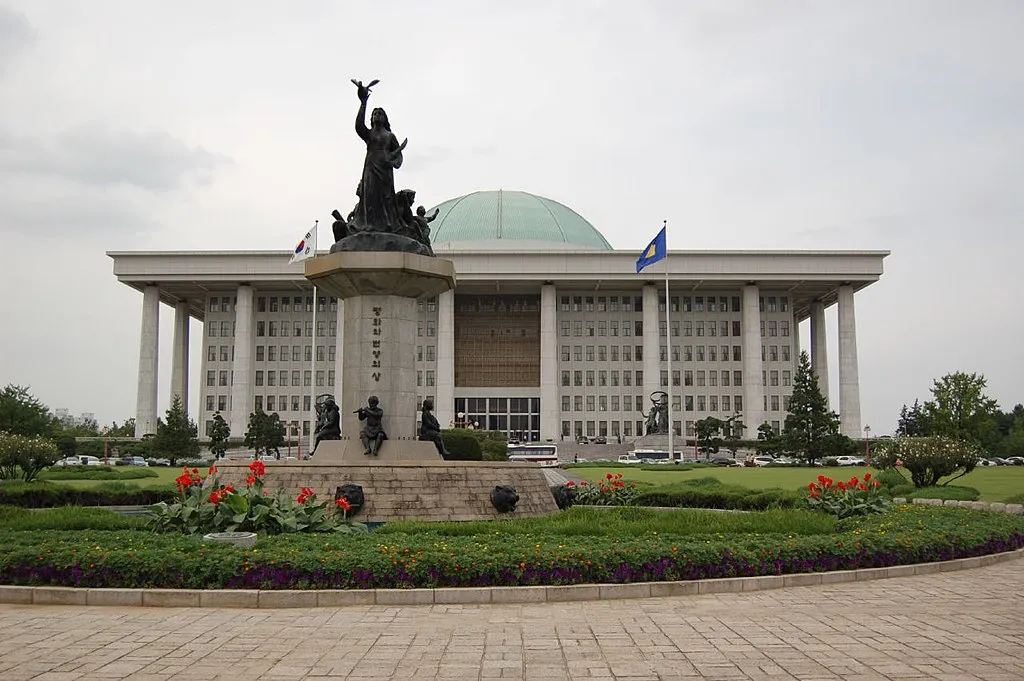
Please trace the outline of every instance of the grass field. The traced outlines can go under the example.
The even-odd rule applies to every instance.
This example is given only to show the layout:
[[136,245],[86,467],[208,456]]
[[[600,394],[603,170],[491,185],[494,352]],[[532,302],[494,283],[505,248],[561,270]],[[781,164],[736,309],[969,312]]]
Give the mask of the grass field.
[[[604,478],[606,473],[623,473],[624,478],[660,485],[698,478],[715,477],[724,483],[744,486],[753,489],[762,489],[776,487],[787,489],[802,489],[821,473],[842,480],[869,471],[875,476],[879,472],[874,469],[861,467],[824,468],[731,468],[703,468],[691,470],[674,471],[669,467],[660,471],[640,470],[627,465],[603,468],[585,468],[569,469],[572,475],[594,481]],[[979,490],[982,501],[999,502],[1011,496],[1024,493],[1024,467],[979,467],[972,473],[957,480],[954,484],[973,487]]]
[[157,473],[158,477],[153,477],[121,480],[117,479],[77,480],[52,480],[50,484],[65,486],[77,489],[87,489],[115,481],[143,488],[163,487],[173,483],[174,479],[181,474],[181,467],[152,467],[148,469]]

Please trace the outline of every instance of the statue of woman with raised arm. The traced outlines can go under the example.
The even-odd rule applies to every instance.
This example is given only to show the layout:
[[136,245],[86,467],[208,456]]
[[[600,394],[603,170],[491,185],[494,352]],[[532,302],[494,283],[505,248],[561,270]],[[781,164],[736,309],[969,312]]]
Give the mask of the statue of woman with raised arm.
[[359,228],[371,231],[394,231],[398,225],[394,183],[394,170],[401,167],[406,140],[400,144],[392,131],[385,111],[381,108],[373,108],[368,128],[365,122],[366,107],[371,88],[377,81],[364,86],[361,81],[354,81],[360,102],[360,106],[355,123],[356,132],[367,145],[363,171],[359,209],[361,213],[354,216],[354,222]]

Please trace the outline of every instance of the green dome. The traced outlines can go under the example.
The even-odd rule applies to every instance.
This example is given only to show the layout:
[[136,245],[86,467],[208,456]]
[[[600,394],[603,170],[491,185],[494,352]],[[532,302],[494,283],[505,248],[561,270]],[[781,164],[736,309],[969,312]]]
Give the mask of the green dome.
[[597,229],[575,211],[553,200],[524,192],[498,190],[476,192],[443,202],[436,207],[439,211],[437,218],[431,223],[431,243],[438,249],[469,248],[472,241],[477,248],[520,249],[525,247],[612,250],[611,246]]

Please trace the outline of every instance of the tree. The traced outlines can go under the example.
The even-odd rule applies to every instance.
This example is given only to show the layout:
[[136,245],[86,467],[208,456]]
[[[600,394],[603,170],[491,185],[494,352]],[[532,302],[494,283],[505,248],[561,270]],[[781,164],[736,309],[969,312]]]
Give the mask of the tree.
[[811,370],[808,353],[801,352],[794,380],[789,412],[786,418],[782,436],[787,450],[812,463],[819,458],[829,455],[836,445],[835,441],[829,441],[830,437],[837,434],[839,430],[839,418],[837,414],[829,410],[825,399],[820,390],[817,377]]
[[915,438],[901,437],[889,441],[877,451],[872,463],[881,469],[894,468],[900,465],[911,474],[912,481],[916,487],[929,487],[938,484],[940,479],[950,476],[960,470],[959,474],[945,481],[944,485],[973,471],[981,455],[981,451],[975,443],[941,436]]
[[48,408],[37,399],[30,394],[28,387],[9,384],[0,392],[0,431],[5,431],[12,434],[28,436],[50,436],[53,430],[53,420]]
[[984,392],[987,382],[983,375],[974,373],[954,372],[934,381],[932,389],[933,400],[926,402],[923,411],[930,423],[933,434],[960,440],[979,443],[991,436],[991,432],[995,429],[998,406],[996,400],[987,397]]
[[230,427],[218,411],[213,417],[209,435],[210,439],[209,448],[215,459],[219,459],[224,456],[227,448],[227,444],[230,437]]
[[724,443],[725,447],[729,450],[734,459],[741,443],[742,432],[745,427],[743,423],[738,420],[738,416],[734,415],[725,420],[723,425]]
[[134,437],[135,433],[135,417],[131,417],[125,420],[124,425],[118,426],[115,420],[106,432],[109,437]]
[[760,454],[771,456],[779,452],[783,444],[781,439],[775,432],[771,424],[766,421],[759,426],[757,430],[757,442],[755,446],[757,452]]
[[247,430],[244,441],[245,446],[253,449],[257,459],[265,455],[269,455],[272,451],[279,459],[279,448],[285,445],[285,428],[277,413],[266,414],[261,408],[257,408],[249,417]]
[[49,439],[37,436],[31,437],[7,433],[0,431],[0,479],[16,479],[20,477],[26,482],[30,482],[35,479],[39,472],[55,463],[59,456],[58,446]]
[[194,458],[198,456],[200,450],[197,425],[185,412],[180,396],[175,395],[169,408],[166,412],[166,420],[158,420],[156,436],[153,441],[153,450],[169,458],[172,466],[180,459]]
[[913,406],[908,410],[906,403],[902,406],[897,428],[897,435],[909,437],[921,437],[931,435],[931,428],[929,422],[920,405],[919,400],[915,399]]
[[708,460],[712,454],[717,454],[721,447],[723,440],[720,436],[724,425],[722,421],[714,417],[707,417],[707,418],[696,421],[695,426],[699,452],[704,453]]

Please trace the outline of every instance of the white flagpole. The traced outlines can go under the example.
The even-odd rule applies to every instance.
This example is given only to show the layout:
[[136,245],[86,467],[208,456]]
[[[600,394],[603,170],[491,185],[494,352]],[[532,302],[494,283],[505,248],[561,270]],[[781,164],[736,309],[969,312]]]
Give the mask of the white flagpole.
[[[318,293],[316,285],[314,283],[313,290],[312,325],[311,356],[311,395],[310,427],[308,447],[309,454],[312,454],[315,440],[316,418],[316,357]],[[314,249],[312,257],[316,257],[316,252],[318,220],[314,223]]]
[[665,247],[665,286],[666,308],[666,333],[668,378],[667,385],[667,416],[669,460],[674,461],[673,437],[674,433],[672,415],[672,369],[671,324],[670,317],[671,303],[669,283],[669,263],[667,245],[667,220],[662,224],[666,232]]

